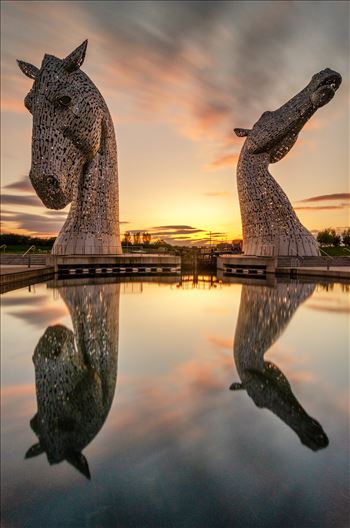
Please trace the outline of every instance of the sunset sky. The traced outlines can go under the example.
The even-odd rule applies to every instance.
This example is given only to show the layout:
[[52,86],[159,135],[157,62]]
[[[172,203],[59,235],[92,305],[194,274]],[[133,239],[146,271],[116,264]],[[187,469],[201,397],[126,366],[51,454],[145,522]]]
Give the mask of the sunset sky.
[[128,1],[33,2],[27,1],[2,1],[1,41],[2,77],[1,182],[3,231],[44,236],[56,235],[63,223],[69,207],[62,211],[50,211],[41,204],[29,182],[32,118],[22,102],[33,82],[21,73],[16,63],[17,57],[40,67],[44,52],[63,58],[88,37],[89,43],[83,69],[103,94],[114,121],[118,144],[121,231],[146,230],[156,237],[179,243],[206,242],[210,230],[219,241],[242,236],[235,174],[237,161],[243,140],[233,135],[233,127],[250,128],[264,111],[278,108],[308,84],[313,74],[329,66],[343,75],[343,82],[334,99],[316,113],[301,133],[297,144],[286,158],[270,167],[270,171],[286,192],[305,226],[313,232],[331,225],[340,231],[349,225],[349,164],[348,153],[349,131],[349,2],[301,2],[257,1],[228,2]]

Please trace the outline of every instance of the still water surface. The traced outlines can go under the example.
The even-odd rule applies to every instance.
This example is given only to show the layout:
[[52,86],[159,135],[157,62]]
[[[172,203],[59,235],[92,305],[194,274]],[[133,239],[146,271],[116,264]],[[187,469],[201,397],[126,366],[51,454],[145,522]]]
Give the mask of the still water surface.
[[348,286],[274,281],[268,285],[182,281],[170,278],[167,282],[85,283],[81,281],[53,281],[6,293],[2,297],[2,516],[4,528],[134,527],[139,528],[293,527],[298,528],[345,528],[349,521],[349,400],[348,391],[349,295]]

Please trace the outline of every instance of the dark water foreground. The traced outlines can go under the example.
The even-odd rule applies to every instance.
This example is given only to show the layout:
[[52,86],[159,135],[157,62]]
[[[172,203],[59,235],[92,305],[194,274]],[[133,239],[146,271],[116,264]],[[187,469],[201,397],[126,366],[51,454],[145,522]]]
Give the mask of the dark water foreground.
[[162,282],[55,281],[10,292],[2,295],[2,526],[6,528],[76,527],[195,528],[238,527],[345,528],[349,523],[349,397],[348,392],[349,294],[347,285],[273,281],[267,284],[224,284],[199,276],[194,284],[189,276],[180,283],[175,277]]

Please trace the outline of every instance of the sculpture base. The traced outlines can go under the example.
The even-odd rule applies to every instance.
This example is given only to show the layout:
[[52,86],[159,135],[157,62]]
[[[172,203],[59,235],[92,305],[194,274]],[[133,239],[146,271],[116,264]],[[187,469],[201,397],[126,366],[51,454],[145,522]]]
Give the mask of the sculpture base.
[[150,275],[179,274],[181,271],[181,261],[180,257],[171,255],[147,254],[125,254],[121,255],[93,255],[89,256],[79,255],[72,256],[54,255],[50,255],[47,259],[47,265],[53,266],[56,273],[62,276],[105,276],[111,274],[116,275]]
[[306,257],[315,257],[320,256],[320,253],[317,242],[313,236],[305,230],[305,234],[291,234],[272,237],[254,237],[248,239],[244,239],[243,244],[244,254],[247,256],[263,257],[267,256],[272,257],[287,256],[291,257],[295,256]]
[[222,255],[217,258],[217,270],[219,270],[226,276],[237,276],[254,279],[261,279],[265,278],[267,274],[275,273],[277,265],[277,259],[273,257],[259,257],[243,255]]

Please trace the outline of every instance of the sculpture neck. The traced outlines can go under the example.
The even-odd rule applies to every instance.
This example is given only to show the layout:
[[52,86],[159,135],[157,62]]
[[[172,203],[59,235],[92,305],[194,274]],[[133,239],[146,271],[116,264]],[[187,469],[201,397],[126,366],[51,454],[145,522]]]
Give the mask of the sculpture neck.
[[268,167],[270,163],[270,157],[269,153],[264,152],[259,154],[252,154],[248,149],[246,140],[243,146],[240,154],[237,169],[237,175],[241,175],[245,173],[251,173],[252,169],[255,171],[258,170],[262,172],[266,171],[269,175]]
[[103,134],[104,136],[101,147],[94,159],[85,164],[84,170],[77,189],[77,194],[72,212],[74,213],[75,221],[78,221],[83,231],[89,231],[93,225],[95,232],[102,235],[115,232],[118,221],[118,204],[119,200],[118,177],[116,142],[114,134],[113,125],[104,126]]
[[102,136],[100,150],[90,162],[86,163],[78,184],[76,194],[66,221],[54,245],[53,254],[61,255],[80,254],[88,255],[93,254],[122,254],[119,230],[119,199],[117,153],[116,143],[113,124],[110,116],[107,112],[106,121],[102,127]]
[[237,369],[240,375],[244,377],[249,369],[264,371],[264,354],[277,340],[284,331],[299,305],[311,295],[316,287],[312,284],[284,283],[279,283],[273,288],[262,286],[242,285],[240,306],[234,342],[234,353]]
[[237,185],[241,211],[243,238],[243,249],[246,255],[265,256],[294,255],[317,256],[319,252],[315,239],[300,222],[289,200],[280,186],[269,172],[270,153],[253,154],[248,150],[247,141],[242,149],[237,168]]
[[60,288],[60,294],[69,310],[73,325],[77,348],[80,356],[86,365],[96,371],[102,380],[108,380],[109,392],[113,395],[116,381],[118,349],[119,323],[119,306],[120,284],[83,284],[78,286],[65,286]]

